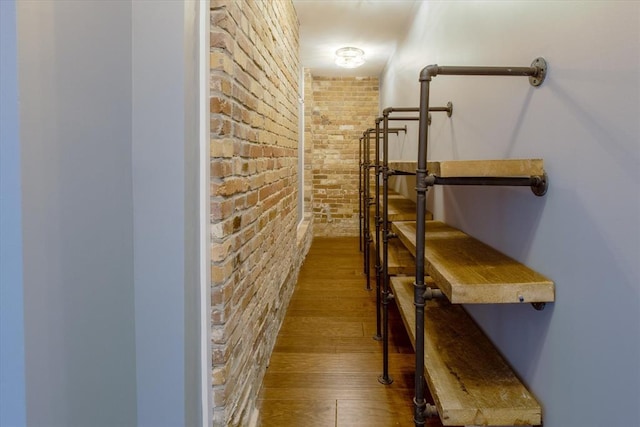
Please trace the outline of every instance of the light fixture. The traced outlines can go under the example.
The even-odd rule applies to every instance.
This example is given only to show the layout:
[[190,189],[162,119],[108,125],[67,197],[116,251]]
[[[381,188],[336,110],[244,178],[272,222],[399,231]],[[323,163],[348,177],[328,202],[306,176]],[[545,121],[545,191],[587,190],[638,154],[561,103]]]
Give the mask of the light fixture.
[[345,68],[357,68],[365,63],[364,55],[364,51],[358,48],[352,47],[344,47],[339,49],[335,52],[336,56],[335,61],[336,65]]

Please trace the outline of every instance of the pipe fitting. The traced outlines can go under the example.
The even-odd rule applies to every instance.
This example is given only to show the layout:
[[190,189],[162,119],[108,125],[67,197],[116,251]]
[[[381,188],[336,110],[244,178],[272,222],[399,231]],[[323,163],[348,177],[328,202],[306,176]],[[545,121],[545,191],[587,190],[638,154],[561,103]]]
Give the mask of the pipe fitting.
[[431,300],[436,298],[441,299],[439,298],[444,298],[444,295],[440,289],[436,288],[427,287],[423,295],[423,297],[427,300]]
[[427,403],[425,408],[424,411],[424,416],[427,418],[434,418],[438,416],[437,406]]
[[432,174],[431,174],[426,177],[425,176],[424,182],[427,187],[431,187],[435,185],[436,181],[436,176]]
[[425,67],[421,70],[419,79],[421,82],[424,81],[431,81],[432,77],[433,77],[437,76],[439,68],[437,64],[433,64]]

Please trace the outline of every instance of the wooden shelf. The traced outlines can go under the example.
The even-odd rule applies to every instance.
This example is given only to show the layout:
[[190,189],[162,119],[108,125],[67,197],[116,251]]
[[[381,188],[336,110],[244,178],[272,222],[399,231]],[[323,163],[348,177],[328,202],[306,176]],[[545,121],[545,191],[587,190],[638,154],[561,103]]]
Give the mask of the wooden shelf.
[[[554,283],[540,274],[485,244],[446,224],[436,221],[428,221],[426,228],[425,273],[433,277],[438,286],[452,303],[516,303],[553,302],[555,297]],[[392,229],[412,254],[416,255],[416,222],[393,222]]]
[[[388,220],[392,222],[397,221],[415,221],[416,217],[416,203],[413,201],[403,196],[400,195],[388,198]],[[426,211],[425,215],[427,220],[433,220],[433,215],[430,211]],[[382,200],[382,196],[380,196],[381,208],[381,213],[383,208]]]
[[[541,406],[520,381],[487,337],[462,307],[442,300],[427,301],[425,308],[425,376],[443,425],[451,426],[474,425],[496,426],[513,425],[541,425]],[[413,277],[392,277],[391,284],[396,302],[414,347],[416,334],[415,309],[413,302]]]
[[[544,174],[544,165],[542,159],[504,159],[502,160],[465,160],[443,161],[428,161],[427,166],[428,172],[442,178],[467,177],[519,177],[540,176]],[[415,173],[417,168],[417,161],[389,161],[389,168],[409,173]]]
[[[388,274],[393,276],[398,275],[415,275],[415,259],[414,257],[399,239],[390,239],[388,242]],[[382,243],[379,248],[378,248],[376,240],[375,226],[371,220],[371,224],[372,248],[374,253],[376,249],[378,249],[380,258],[382,261]]]

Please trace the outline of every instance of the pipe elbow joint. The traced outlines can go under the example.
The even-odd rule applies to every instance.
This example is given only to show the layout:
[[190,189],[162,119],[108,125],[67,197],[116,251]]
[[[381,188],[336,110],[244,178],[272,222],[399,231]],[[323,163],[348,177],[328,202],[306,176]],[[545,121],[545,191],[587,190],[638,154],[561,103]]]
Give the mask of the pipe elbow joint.
[[420,75],[420,81],[430,81],[433,77],[437,76],[439,67],[435,64],[433,64],[425,67],[421,70]]
[[382,117],[378,117],[375,119],[375,123],[378,124],[382,121],[383,118]]
[[389,114],[389,113],[393,112],[393,107],[388,107],[383,110],[383,116],[388,116]]

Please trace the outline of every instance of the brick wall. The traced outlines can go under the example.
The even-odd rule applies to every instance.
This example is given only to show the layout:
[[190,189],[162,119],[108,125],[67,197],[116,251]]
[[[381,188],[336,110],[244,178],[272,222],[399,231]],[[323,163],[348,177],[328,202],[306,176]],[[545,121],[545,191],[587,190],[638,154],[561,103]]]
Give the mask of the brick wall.
[[367,128],[374,127],[379,106],[378,78],[370,77],[340,78],[312,77],[312,88],[306,88],[305,103],[309,97],[308,92],[312,94],[311,134],[313,142],[313,162],[312,167],[314,234],[318,236],[354,236],[359,234],[359,187],[359,138]]
[[312,215],[313,211],[313,155],[314,151],[313,136],[313,108],[314,104],[313,99],[313,77],[310,69],[304,69],[304,209],[305,215]]
[[211,0],[210,44],[211,180],[211,325],[213,421],[216,426],[249,424],[264,373],[303,259],[309,246],[313,227],[300,227],[308,233],[299,237],[297,229],[297,197],[298,95],[299,91],[298,22],[291,0],[226,1]]

